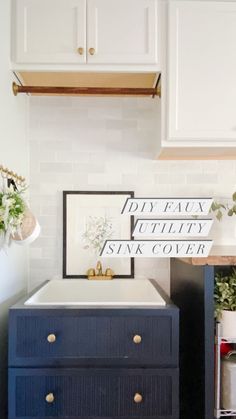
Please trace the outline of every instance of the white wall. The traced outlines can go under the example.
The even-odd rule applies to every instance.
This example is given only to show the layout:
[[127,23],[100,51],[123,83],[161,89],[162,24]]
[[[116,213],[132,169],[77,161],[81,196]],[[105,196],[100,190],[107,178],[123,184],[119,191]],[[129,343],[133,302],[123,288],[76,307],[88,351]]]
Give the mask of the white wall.
[[[50,277],[62,275],[62,190],[134,190],[136,196],[143,197],[174,196],[210,196],[229,197],[236,188],[236,161],[160,161],[154,160],[157,138],[157,123],[158,101],[147,98],[93,98],[33,97],[30,100],[30,119],[29,123],[30,157],[31,205],[38,217],[42,228],[41,237],[34,242],[30,249],[30,288]],[[155,277],[164,288],[169,291],[169,261],[164,259],[136,259],[135,264],[136,278]],[[236,242],[236,232],[230,227],[222,240],[222,227],[216,224],[213,236],[220,244],[232,244],[231,240]]]
[[[11,91],[12,76],[10,69],[10,1],[5,0],[0,2],[0,54],[1,60],[0,73],[0,164],[1,164],[24,176],[28,176],[28,150],[26,136],[26,97],[15,98]],[[25,290],[27,282],[27,252],[26,248],[15,245],[9,248],[7,252],[0,250],[0,390],[0,415],[1,419],[6,419],[6,406],[7,402],[6,389],[7,342],[7,316],[9,306],[13,304],[20,294]]]

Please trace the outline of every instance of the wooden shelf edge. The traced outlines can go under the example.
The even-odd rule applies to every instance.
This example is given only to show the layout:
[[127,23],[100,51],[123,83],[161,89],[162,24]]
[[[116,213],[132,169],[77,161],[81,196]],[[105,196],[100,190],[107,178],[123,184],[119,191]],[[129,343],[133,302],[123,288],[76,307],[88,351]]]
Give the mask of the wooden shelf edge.
[[236,266],[236,256],[207,256],[209,257],[201,258],[178,258],[178,260],[180,260],[185,263],[192,265],[200,265],[200,266],[204,265],[208,265],[212,266],[221,265],[223,266],[227,265],[231,265]]
[[159,155],[157,156],[157,160],[236,160],[236,147],[231,146],[229,147],[221,146],[197,147],[181,147],[175,147],[173,143],[173,147],[165,147],[161,148]]

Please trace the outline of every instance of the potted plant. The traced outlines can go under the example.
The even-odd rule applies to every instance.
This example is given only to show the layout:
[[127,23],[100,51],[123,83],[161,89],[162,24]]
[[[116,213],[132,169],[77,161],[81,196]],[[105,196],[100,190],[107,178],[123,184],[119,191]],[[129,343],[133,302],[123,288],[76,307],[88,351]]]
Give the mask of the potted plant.
[[21,226],[24,216],[26,208],[26,205],[22,195],[24,189],[20,190],[15,189],[11,184],[10,187],[5,187],[0,193],[0,248],[4,246],[9,244],[10,238],[17,234],[21,235]]
[[0,193],[0,249],[5,246],[10,244],[12,238],[16,244],[28,244],[33,242],[38,236],[40,232],[40,227],[38,221],[28,207],[23,197],[23,195],[25,188],[18,189],[11,185],[8,187],[5,186]]
[[217,273],[215,279],[214,299],[215,301],[215,313],[216,319],[220,322],[221,326],[221,337],[227,337],[236,338],[236,268],[233,268],[229,274],[225,274]]
[[216,214],[216,218],[220,221],[222,218],[225,211],[227,215],[231,217],[234,215],[236,215],[236,193],[235,191],[232,195],[232,198],[231,203],[225,203],[227,204],[217,201],[213,201],[212,205],[211,206],[211,212],[215,213]]

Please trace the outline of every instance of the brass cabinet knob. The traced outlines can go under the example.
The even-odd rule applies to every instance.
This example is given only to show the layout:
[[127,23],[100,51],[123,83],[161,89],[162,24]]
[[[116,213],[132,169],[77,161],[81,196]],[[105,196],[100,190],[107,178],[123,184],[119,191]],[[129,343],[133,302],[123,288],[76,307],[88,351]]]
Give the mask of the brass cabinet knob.
[[79,54],[79,55],[83,55],[84,53],[84,48],[83,47],[79,47],[77,50]]
[[135,393],[134,398],[134,402],[137,403],[141,403],[143,399],[142,395],[139,393]]
[[137,344],[141,343],[142,339],[143,338],[139,335],[135,335],[133,338],[133,342],[136,344]]
[[47,341],[50,343],[54,343],[56,340],[56,335],[54,334],[49,334],[47,337]]
[[46,395],[45,399],[47,403],[53,403],[55,399],[53,393],[50,393]]
[[90,55],[94,55],[95,53],[95,49],[93,48],[89,48],[89,53]]

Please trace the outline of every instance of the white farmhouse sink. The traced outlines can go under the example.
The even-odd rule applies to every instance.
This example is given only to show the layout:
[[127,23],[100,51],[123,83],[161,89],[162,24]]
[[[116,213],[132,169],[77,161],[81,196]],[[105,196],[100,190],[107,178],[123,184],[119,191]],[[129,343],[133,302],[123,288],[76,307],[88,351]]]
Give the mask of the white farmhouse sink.
[[61,306],[116,307],[165,306],[166,302],[160,295],[152,283],[148,280],[134,280],[130,279],[120,280],[118,279],[102,281],[76,280],[54,280],[50,281],[29,298],[24,305],[51,306]]

